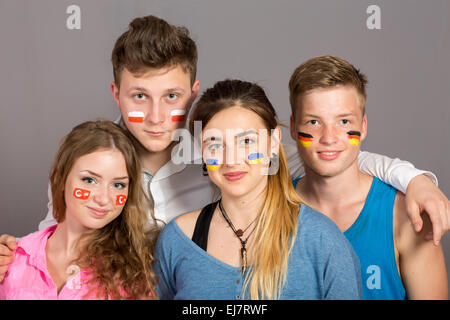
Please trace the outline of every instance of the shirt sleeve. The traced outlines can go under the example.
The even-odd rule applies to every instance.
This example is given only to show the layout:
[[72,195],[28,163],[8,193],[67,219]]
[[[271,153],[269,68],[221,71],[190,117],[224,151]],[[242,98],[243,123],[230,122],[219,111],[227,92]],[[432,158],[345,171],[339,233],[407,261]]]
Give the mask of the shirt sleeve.
[[381,155],[364,151],[359,153],[358,162],[360,170],[365,173],[376,177],[400,191],[406,193],[407,186],[412,179],[418,175],[423,174],[427,176],[438,186],[438,182],[436,177],[432,172],[416,169],[412,163],[398,159],[398,158],[393,159],[386,156]]
[[53,225],[57,224],[57,221],[54,219],[53,214],[53,206],[52,199],[51,186],[49,181],[48,186],[48,197],[49,201],[47,205],[48,209],[48,211],[47,215],[45,219],[39,223],[39,231],[41,231]]
[[171,240],[167,233],[171,230],[169,230],[169,225],[164,228],[159,237],[155,249],[155,257],[156,261],[153,265],[154,271],[158,279],[158,284],[156,290],[157,290],[158,298],[162,300],[172,300],[174,297],[176,292],[174,284],[175,283],[173,275],[173,265],[171,260],[172,252],[170,244]]
[[[351,245],[342,233],[336,228],[336,230],[330,230],[326,237],[328,243],[323,244],[322,248],[328,248],[328,254],[325,262],[324,275],[325,300],[358,300],[362,298],[361,275],[359,258],[358,258]],[[329,237],[336,233],[335,240]]]

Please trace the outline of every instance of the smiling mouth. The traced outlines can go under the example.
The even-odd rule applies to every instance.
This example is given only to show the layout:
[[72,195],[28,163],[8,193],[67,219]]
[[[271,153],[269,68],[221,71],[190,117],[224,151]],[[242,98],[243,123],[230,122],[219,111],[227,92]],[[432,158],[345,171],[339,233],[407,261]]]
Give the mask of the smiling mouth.
[[245,176],[246,172],[232,172],[224,174],[225,178],[229,181],[237,181],[241,179]]
[[339,157],[341,151],[321,151],[323,152],[318,152],[318,155],[320,159],[325,160],[333,160]]
[[144,130],[146,133],[152,136],[160,136],[164,135],[165,132],[163,131],[158,131]]
[[109,211],[109,210],[100,209],[89,207],[87,207],[92,214],[97,217],[103,217],[107,215]]

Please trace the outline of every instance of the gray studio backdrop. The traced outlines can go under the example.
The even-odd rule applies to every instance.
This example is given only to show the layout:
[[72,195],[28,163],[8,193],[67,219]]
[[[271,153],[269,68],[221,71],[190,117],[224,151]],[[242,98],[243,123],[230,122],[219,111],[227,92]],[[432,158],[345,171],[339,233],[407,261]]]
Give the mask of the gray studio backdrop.
[[[450,119],[450,0],[398,0],[394,1],[366,0],[317,0],[303,1],[235,0],[231,1],[193,0],[130,1],[116,0],[0,0],[0,100],[1,106],[0,129],[1,164],[0,195],[0,232],[21,236],[37,230],[38,224],[46,215],[48,172],[61,138],[75,125],[84,121],[98,118],[115,119],[119,113],[108,89],[113,75],[109,57],[115,41],[134,17],[154,14],[174,24],[188,27],[199,48],[198,76],[202,90],[227,77],[256,81],[266,89],[283,122],[289,124],[288,80],[295,67],[313,56],[331,54],[346,58],[367,74],[369,81],[367,106],[369,134],[362,149],[411,161],[417,167],[430,170],[437,175],[440,187],[446,195],[450,195],[449,155]],[[443,241],[447,262],[450,266],[450,238],[447,234]],[[285,128],[283,142],[293,143]]]

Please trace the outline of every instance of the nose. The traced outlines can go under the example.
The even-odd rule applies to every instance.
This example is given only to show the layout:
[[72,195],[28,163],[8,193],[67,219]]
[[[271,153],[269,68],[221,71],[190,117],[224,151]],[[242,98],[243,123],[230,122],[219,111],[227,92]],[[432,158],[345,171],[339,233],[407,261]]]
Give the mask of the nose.
[[330,145],[336,143],[338,140],[338,135],[336,127],[332,125],[324,125],[322,131],[319,141],[321,143],[326,145]]
[[148,108],[150,109],[148,114],[147,119],[150,123],[157,124],[164,122],[165,118],[165,113],[160,103],[159,102],[155,102]]
[[94,202],[101,206],[106,206],[110,200],[110,192],[107,186],[100,185],[94,192]]

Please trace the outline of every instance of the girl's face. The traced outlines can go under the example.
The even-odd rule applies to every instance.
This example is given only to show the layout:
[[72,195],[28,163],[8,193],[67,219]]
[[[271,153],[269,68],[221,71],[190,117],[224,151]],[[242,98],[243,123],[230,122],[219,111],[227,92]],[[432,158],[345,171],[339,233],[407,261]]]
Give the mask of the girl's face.
[[66,221],[71,224],[76,228],[83,230],[92,229],[100,229],[112,221],[119,216],[125,204],[128,195],[129,179],[125,160],[122,154],[118,149],[101,149],[89,154],[84,155],[77,159],[69,173],[65,183],[64,192],[66,207]]
[[237,197],[246,195],[253,191],[260,192],[264,189],[267,183],[267,174],[271,153],[271,143],[270,133],[260,116],[250,110],[238,106],[234,106],[221,111],[214,115],[203,129],[202,134],[202,144],[203,160],[207,167],[210,179],[221,189],[222,195],[227,194]]

